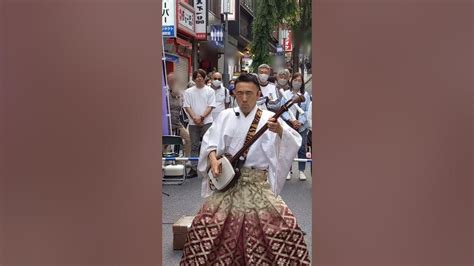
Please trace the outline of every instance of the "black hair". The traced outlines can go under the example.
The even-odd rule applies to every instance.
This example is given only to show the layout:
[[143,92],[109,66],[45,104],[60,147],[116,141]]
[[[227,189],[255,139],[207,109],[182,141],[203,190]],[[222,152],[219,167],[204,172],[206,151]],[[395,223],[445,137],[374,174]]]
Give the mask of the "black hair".
[[258,79],[255,75],[247,73],[243,73],[236,79],[234,84],[234,88],[237,88],[237,84],[241,82],[248,82],[253,83],[257,88],[259,92],[260,90],[260,85]]
[[206,76],[206,71],[202,69],[197,69],[199,70],[194,71],[192,76],[194,81],[196,79],[198,74],[202,76],[205,80]]

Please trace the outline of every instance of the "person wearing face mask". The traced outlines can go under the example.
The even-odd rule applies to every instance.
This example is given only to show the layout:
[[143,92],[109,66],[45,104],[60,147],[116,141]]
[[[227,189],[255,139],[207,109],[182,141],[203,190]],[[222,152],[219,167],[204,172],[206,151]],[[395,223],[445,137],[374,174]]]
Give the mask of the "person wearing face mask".
[[170,94],[169,101],[170,99],[170,110],[171,118],[172,130],[175,134],[180,136],[183,140],[184,147],[183,148],[184,156],[189,157],[191,150],[191,143],[190,136],[188,131],[183,124],[179,116],[183,116],[183,90],[179,88],[175,78],[174,73],[169,73],[167,77]]
[[259,101],[259,105],[258,105],[261,109],[268,110],[275,112],[280,108],[280,101],[281,97],[276,88],[275,84],[269,82],[270,73],[272,73],[270,65],[263,64],[258,67],[258,78],[261,91],[262,97],[266,97],[268,99],[265,101]]
[[284,92],[290,88],[289,84],[290,74],[288,70],[286,69],[279,71],[276,76],[277,76],[277,80],[276,87],[279,92],[281,88]]
[[212,74],[211,79],[212,80],[211,87],[215,91],[215,95],[216,107],[213,109],[212,114],[213,120],[215,121],[217,117],[223,110],[227,109],[230,105],[230,94],[227,88],[225,88],[222,84],[222,77],[221,73],[217,72],[216,72]]
[[[302,144],[298,152],[298,158],[302,159],[306,159],[307,143],[307,137],[309,130],[308,112],[309,106],[311,99],[310,95],[305,90],[303,77],[301,73],[294,73],[291,80],[290,85],[290,89],[284,92],[284,98],[291,99],[295,94],[300,93],[305,97],[305,101],[297,105],[304,111],[304,115],[300,113],[295,106],[290,107],[289,111],[282,114],[282,118],[296,130],[297,130],[303,139]],[[306,166],[306,162],[298,162],[299,174],[299,180],[306,180],[307,178],[304,173]],[[291,179],[291,172],[287,175],[287,179]]]

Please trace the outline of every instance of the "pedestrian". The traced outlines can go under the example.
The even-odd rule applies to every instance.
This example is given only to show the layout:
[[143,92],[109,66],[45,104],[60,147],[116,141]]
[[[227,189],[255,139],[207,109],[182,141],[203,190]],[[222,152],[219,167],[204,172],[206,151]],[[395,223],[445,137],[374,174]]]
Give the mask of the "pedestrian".
[[[279,195],[285,182],[285,177],[302,141],[300,135],[280,119],[271,118],[275,113],[258,108],[256,103],[260,93],[258,79],[250,74],[241,74],[235,82],[235,93],[239,108],[223,110],[216,121],[204,136],[199,161],[199,174],[202,178],[202,196],[206,198],[201,208],[196,215],[188,232],[180,265],[311,265],[303,233],[290,209]],[[251,146],[246,155],[244,164],[240,171],[241,175],[230,189],[223,191],[213,191],[210,186],[210,180],[207,174],[208,164],[214,176],[219,176],[221,163],[216,158],[226,153],[236,154],[247,138],[265,125],[269,128]]]
[[261,90],[262,98],[260,99],[258,104],[260,108],[267,110],[273,111],[274,112],[279,109],[280,103],[280,98],[276,88],[275,84],[268,81],[269,75],[270,77],[271,70],[270,66],[266,64],[263,64],[258,67],[257,71],[260,88]]
[[233,96],[233,91],[235,87],[235,81],[236,79],[234,78],[230,80],[229,83],[228,89],[231,96]]
[[[307,152],[309,153],[307,156],[307,157],[312,159],[312,100],[311,98],[308,109],[308,116],[307,116],[309,124],[308,139],[307,137],[308,148]],[[312,162],[310,165],[310,170],[312,175]]]
[[230,98],[230,94],[227,88],[225,88],[222,84],[222,77],[221,73],[217,72],[213,73],[211,78],[212,78],[211,88],[214,89],[215,93],[216,107],[213,109],[212,114],[213,120],[215,121],[217,117],[220,113],[221,112],[226,109],[230,106],[231,99]]
[[288,70],[287,69],[283,69],[278,72],[276,76],[277,76],[277,80],[276,85],[277,91],[280,92],[280,90],[286,91],[289,90],[290,86],[289,87],[290,74]]
[[[295,94],[299,93],[305,97],[305,102],[298,104],[299,108],[305,113],[302,113],[297,110],[296,106],[292,106],[289,111],[284,113],[282,116],[285,121],[298,131],[302,138],[302,144],[298,152],[298,158],[302,159],[306,159],[307,141],[307,137],[309,129],[309,122],[307,118],[309,104],[311,103],[310,95],[305,91],[303,75],[298,72],[293,74],[290,83],[290,90],[284,92],[284,98],[289,99],[293,98]],[[307,178],[304,172],[306,167],[306,162],[298,162],[299,175],[299,179],[303,181],[307,179]],[[291,172],[287,175],[287,179],[291,179]]]
[[[216,106],[215,99],[215,91],[205,84],[206,71],[199,69],[193,72],[193,80],[196,85],[186,90],[184,96],[184,102],[183,106],[189,118],[189,132],[191,140],[191,157],[198,157],[202,138],[213,122],[213,118],[211,114],[212,110]],[[188,175],[191,178],[197,176],[197,162],[191,162],[191,169]]]
[[190,136],[188,131],[183,123],[183,116],[185,115],[183,109],[183,93],[184,89],[180,88],[176,81],[174,73],[169,73],[167,76],[170,95],[169,99],[170,103],[171,124],[172,128],[172,132],[181,137],[183,141],[183,152],[185,157],[189,157],[191,150],[191,141]]

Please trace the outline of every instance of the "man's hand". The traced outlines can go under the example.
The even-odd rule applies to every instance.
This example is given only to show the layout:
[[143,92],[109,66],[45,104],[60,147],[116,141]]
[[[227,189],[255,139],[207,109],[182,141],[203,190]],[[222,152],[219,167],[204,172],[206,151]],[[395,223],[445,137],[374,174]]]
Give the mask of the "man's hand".
[[267,123],[268,127],[269,130],[275,133],[279,134],[280,137],[282,137],[283,129],[279,122],[274,118],[270,118]]
[[220,175],[220,174],[222,171],[222,163],[218,160],[217,160],[215,151],[212,151],[209,155],[209,159],[211,171],[215,179],[216,178]]
[[196,116],[192,118],[194,119],[193,120],[196,125],[197,126],[202,127],[204,123],[202,122],[204,121],[201,116]]
[[292,120],[290,121],[294,129],[299,129],[301,127],[301,123],[297,120]]

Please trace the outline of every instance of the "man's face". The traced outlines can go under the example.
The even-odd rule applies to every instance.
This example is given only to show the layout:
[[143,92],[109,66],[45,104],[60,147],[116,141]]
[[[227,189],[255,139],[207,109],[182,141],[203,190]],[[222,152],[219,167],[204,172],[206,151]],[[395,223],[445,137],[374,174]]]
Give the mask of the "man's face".
[[214,87],[219,87],[221,85],[222,81],[222,75],[218,72],[217,72],[212,75],[212,79],[211,82],[213,86],[214,84]]
[[258,71],[258,78],[261,84],[266,84],[270,74],[270,69],[266,68],[260,68]]
[[261,68],[258,70],[258,74],[265,74],[270,75],[270,70],[266,68]]
[[205,82],[205,77],[201,76],[202,75],[198,73],[195,80],[193,81],[196,83],[196,87],[199,87],[200,88],[204,86]]
[[218,72],[214,73],[212,76],[212,80],[222,80],[222,75]]
[[251,112],[254,107],[255,107],[257,100],[260,97],[260,93],[258,88],[254,83],[250,82],[239,82],[236,86],[234,92],[237,102],[242,112],[246,115]]

